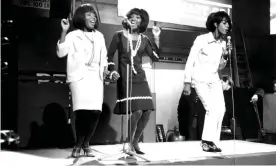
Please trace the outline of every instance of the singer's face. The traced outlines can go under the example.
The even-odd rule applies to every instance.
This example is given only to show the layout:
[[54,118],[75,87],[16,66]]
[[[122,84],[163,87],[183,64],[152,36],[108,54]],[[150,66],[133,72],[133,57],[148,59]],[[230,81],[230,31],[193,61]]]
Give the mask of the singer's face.
[[134,29],[138,29],[138,28],[140,25],[142,20],[140,16],[141,15],[133,14],[132,14],[129,19],[129,20],[131,24],[131,28]]
[[273,86],[273,89],[275,93],[276,91],[276,82]]
[[229,29],[229,24],[226,19],[227,18],[223,18],[223,19],[218,26],[219,27],[217,27],[220,34],[225,35],[228,33]]
[[91,30],[94,29],[95,24],[97,19],[94,13],[90,12],[86,12],[88,13],[85,13],[85,22],[86,28],[87,30]]

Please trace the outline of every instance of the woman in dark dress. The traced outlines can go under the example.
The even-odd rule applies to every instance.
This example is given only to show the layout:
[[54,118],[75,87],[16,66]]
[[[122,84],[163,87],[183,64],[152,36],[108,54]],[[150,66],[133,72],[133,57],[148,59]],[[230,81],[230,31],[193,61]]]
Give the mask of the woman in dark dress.
[[[129,101],[129,108],[131,115],[131,125],[130,123],[132,145],[133,149],[139,154],[145,154],[140,149],[138,145],[138,141],[144,130],[149,120],[151,111],[153,111],[154,107],[151,94],[145,73],[142,67],[142,56],[149,56],[152,61],[158,61],[159,48],[159,36],[161,32],[160,28],[153,26],[152,30],[154,38],[154,42],[151,42],[149,38],[142,33],[146,31],[149,21],[148,13],[142,9],[134,8],[127,13],[127,19],[123,20],[123,27],[124,29],[115,33],[108,50],[108,68],[110,72],[110,79],[117,80],[117,97],[116,106],[114,110],[114,114],[126,114],[126,100]],[[129,87],[128,100],[127,99],[126,89],[127,85],[127,64],[129,64]],[[116,51],[118,51],[118,71],[115,71],[115,66],[113,58]]]

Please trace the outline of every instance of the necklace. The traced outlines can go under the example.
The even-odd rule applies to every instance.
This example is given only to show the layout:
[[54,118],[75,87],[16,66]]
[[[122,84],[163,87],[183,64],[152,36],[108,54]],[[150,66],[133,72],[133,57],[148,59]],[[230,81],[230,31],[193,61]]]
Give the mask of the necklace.
[[135,49],[133,49],[132,37],[131,34],[128,33],[128,39],[129,45],[131,52],[131,66],[134,73],[135,74],[137,74],[137,72],[134,67],[134,58],[137,54],[138,49],[139,50],[141,43],[141,35],[139,34]]
[[95,51],[94,45],[94,41],[93,38],[94,40],[93,32],[91,33],[92,35],[92,39],[91,39],[87,36],[85,32],[83,32],[85,36],[92,44],[92,54],[89,60],[86,64],[87,66],[91,66],[92,61],[93,63]]

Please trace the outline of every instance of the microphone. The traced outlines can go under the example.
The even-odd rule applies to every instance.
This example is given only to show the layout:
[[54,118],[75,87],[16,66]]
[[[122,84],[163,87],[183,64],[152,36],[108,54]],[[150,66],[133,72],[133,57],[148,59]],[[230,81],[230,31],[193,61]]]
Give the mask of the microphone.
[[228,43],[231,43],[231,36],[227,36],[227,39]]
[[126,17],[124,20],[123,18],[122,24],[125,29],[130,30],[131,30],[131,23]]
[[[230,46],[231,42],[231,36],[227,36],[227,46],[229,44]],[[229,48],[228,52],[229,50],[229,57],[231,54],[231,49]]]

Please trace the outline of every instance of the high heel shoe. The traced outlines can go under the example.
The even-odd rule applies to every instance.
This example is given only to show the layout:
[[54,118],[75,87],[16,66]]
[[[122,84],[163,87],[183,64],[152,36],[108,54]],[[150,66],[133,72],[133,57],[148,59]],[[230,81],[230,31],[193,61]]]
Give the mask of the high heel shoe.
[[216,146],[213,142],[207,141],[202,141],[201,145],[203,150],[203,151],[210,152],[221,152],[222,150]]
[[219,148],[213,143],[212,148],[213,148],[215,152],[219,152],[223,151]]
[[202,148],[203,151],[208,152],[215,152],[213,148],[207,143],[206,142],[202,142],[201,144]]
[[144,155],[145,153],[135,148],[134,149],[137,154],[139,154]]
[[80,156],[81,148],[82,147],[75,146],[72,151],[71,157],[78,158]]
[[87,146],[82,146],[82,148],[84,152],[84,156],[89,157],[95,157],[95,155],[93,155],[93,149],[88,146],[86,147]]
[[141,155],[145,154],[145,153],[141,151],[138,145],[139,144],[133,144],[133,147],[135,151],[137,154],[141,154]]

